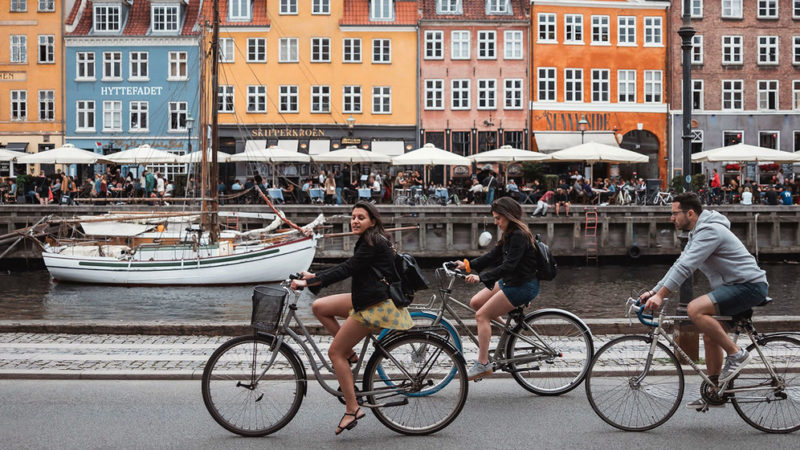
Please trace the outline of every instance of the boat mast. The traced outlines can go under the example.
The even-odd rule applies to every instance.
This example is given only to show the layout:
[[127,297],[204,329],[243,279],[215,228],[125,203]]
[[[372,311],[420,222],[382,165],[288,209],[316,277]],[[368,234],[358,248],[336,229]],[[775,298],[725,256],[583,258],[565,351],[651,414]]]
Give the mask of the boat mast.
[[207,80],[207,67],[208,59],[205,45],[207,34],[207,27],[208,23],[206,20],[202,27],[201,43],[200,50],[200,67],[201,67],[199,84],[200,88],[200,93],[198,97],[200,99],[199,110],[200,118],[198,130],[199,130],[199,148],[201,152],[201,158],[200,173],[198,178],[199,186],[195,184],[195,195],[199,195],[201,202],[201,229],[209,229],[207,213],[208,207],[205,193],[207,189],[208,170],[207,151],[208,145],[207,132],[208,118],[207,114],[208,102],[208,94],[206,86]]
[[217,155],[219,148],[218,121],[218,74],[219,52],[219,0],[213,0],[213,9],[214,13],[212,30],[211,93],[212,98],[211,119],[211,169],[209,187],[210,198],[209,231],[210,242],[214,243],[218,241],[219,228],[218,227],[218,175],[219,173]]

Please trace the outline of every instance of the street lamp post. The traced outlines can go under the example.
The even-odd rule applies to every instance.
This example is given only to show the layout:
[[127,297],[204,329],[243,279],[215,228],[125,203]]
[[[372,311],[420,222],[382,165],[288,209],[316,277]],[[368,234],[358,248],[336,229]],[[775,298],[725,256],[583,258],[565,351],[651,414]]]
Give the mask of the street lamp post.
[[[578,122],[578,128],[581,133],[581,144],[584,144],[584,138],[585,132],[588,128],[589,123],[586,118],[585,114],[582,114]],[[593,176],[593,164],[591,164],[590,167],[589,181],[592,182]]]
[[[194,120],[191,116],[187,116],[186,120],[187,136],[187,154],[192,154],[192,144],[191,140],[193,124]],[[193,192],[190,192],[190,188],[189,183],[190,173],[187,177],[185,188],[185,196],[188,197],[193,196]],[[194,190],[194,187],[191,187],[192,191]]]

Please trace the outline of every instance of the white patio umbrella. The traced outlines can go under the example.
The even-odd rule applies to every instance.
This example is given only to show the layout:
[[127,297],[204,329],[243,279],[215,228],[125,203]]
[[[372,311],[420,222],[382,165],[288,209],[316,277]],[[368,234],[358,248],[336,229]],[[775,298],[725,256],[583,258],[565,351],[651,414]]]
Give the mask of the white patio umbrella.
[[583,144],[571,147],[558,151],[549,154],[554,161],[582,161],[590,164],[590,178],[593,178],[593,167],[594,163],[599,162],[633,163],[645,163],[649,162],[649,157],[645,155],[617,147],[607,145],[594,142],[588,142]]
[[0,162],[11,162],[15,161],[19,158],[27,155],[27,153],[12,151],[7,150],[3,149],[0,149]]
[[166,151],[156,149],[145,144],[138,147],[123,151],[107,156],[109,161],[119,164],[152,164],[177,163],[177,155]]
[[526,150],[517,149],[508,145],[504,145],[497,149],[476,154],[468,158],[477,163],[494,162],[510,162],[533,161],[542,161],[551,159],[548,154]]
[[[402,155],[392,157],[391,165],[422,165],[426,167],[434,165],[463,165],[467,166],[471,165],[470,159],[435,147],[432,143],[427,143],[422,148],[416,149]],[[425,183],[427,183],[427,177],[425,177]],[[443,179],[444,177],[444,167],[443,169]]]
[[785,163],[800,162],[800,153],[794,152],[788,152],[750,145],[740,143],[738,144],[712,149],[692,155],[692,162],[720,162],[724,161],[747,162],[762,162]]
[[33,154],[28,154],[17,159],[17,163],[32,164],[95,164],[93,163],[108,161],[108,157],[89,151],[77,148],[70,144],[65,144],[60,147],[53,149]]
[[[191,153],[179,156],[177,159],[179,163],[202,163],[202,151],[196,151]],[[218,163],[224,163],[228,162],[231,156],[230,154],[222,152],[217,152],[217,159]],[[206,159],[209,164],[212,160],[212,151],[207,149],[206,155]]]
[[253,147],[247,148],[244,152],[235,154],[229,158],[229,162],[257,162],[268,163],[272,166],[273,182],[275,186],[275,169],[274,164],[282,162],[311,162],[309,155],[293,151],[282,149],[276,146],[271,146],[265,149]]
[[337,163],[388,163],[391,159],[388,155],[360,149],[354,146],[349,146],[341,150],[337,150],[317,155],[312,155],[311,158],[314,162]]

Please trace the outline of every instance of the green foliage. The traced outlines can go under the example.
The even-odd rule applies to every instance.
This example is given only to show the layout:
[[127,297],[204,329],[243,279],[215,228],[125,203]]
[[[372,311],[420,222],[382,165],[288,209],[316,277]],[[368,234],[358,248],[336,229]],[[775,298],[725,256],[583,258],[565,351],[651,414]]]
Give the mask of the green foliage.
[[548,174],[544,176],[544,178],[543,184],[544,184],[546,190],[555,190],[558,184],[558,176],[553,174]]
[[707,183],[706,177],[704,174],[700,173],[698,174],[694,174],[692,177],[692,186],[694,191],[697,191],[706,187]]
[[524,179],[531,182],[538,179],[541,183],[543,179],[545,174],[541,164],[537,162],[524,162],[521,167]]
[[670,187],[676,192],[674,193],[681,193],[684,191],[683,186],[683,176],[679,175],[675,175],[672,179],[670,183]]

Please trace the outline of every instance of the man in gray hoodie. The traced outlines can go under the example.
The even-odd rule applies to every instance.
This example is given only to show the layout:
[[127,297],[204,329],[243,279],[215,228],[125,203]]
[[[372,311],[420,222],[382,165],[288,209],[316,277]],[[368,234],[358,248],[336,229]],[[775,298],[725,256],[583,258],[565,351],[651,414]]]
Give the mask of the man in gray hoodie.
[[[746,311],[765,302],[768,286],[765,272],[759,268],[754,258],[735,235],[730,230],[730,222],[726,217],[715,211],[704,211],[697,195],[690,192],[677,195],[672,204],[671,219],[677,229],[689,231],[689,239],[683,251],[662,280],[650,291],[640,297],[647,302],[644,309],[653,310],[660,309],[664,298],[677,291],[682,283],[699,268],[709,280],[712,291],[691,301],[687,309],[688,315],[699,331],[703,333],[707,370],[711,380],[720,384],[728,382],[750,361],[750,355],[744,348],[740,348],[729,338],[723,325],[711,316],[718,315],[730,316]],[[703,399],[687,404],[691,408],[701,409],[706,406]],[[723,367],[723,350],[728,354]]]

